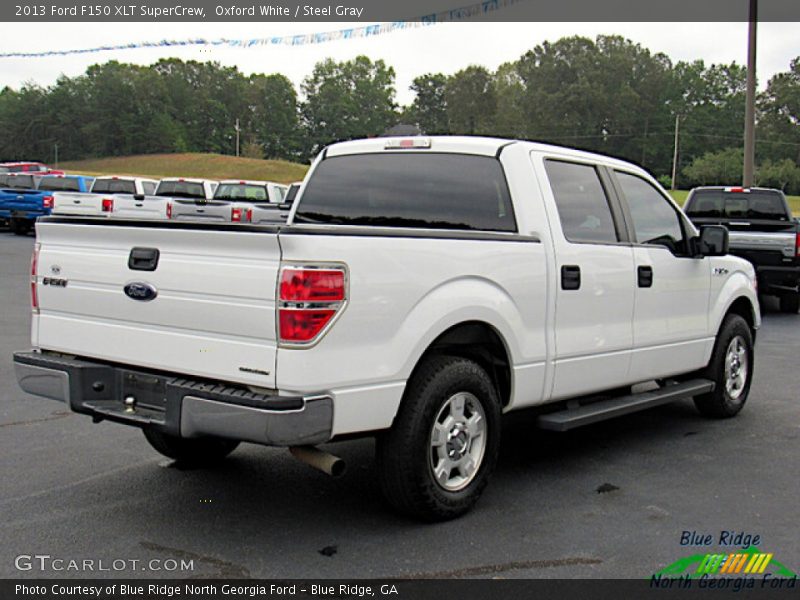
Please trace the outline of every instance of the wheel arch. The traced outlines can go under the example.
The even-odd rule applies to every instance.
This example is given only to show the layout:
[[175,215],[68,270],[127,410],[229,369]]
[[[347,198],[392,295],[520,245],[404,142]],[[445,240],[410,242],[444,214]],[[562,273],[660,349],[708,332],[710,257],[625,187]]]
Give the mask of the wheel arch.
[[502,407],[507,406],[511,399],[513,384],[513,373],[510,350],[502,334],[492,324],[479,320],[468,320],[451,326],[438,335],[424,350],[413,367],[410,378],[413,378],[419,368],[429,356],[440,355],[457,356],[475,361],[487,372],[497,391]]

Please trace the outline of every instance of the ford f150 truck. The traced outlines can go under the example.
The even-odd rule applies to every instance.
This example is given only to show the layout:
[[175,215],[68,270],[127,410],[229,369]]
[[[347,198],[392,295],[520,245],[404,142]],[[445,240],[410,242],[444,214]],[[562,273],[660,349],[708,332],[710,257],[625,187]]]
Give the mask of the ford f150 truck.
[[726,226],[730,232],[730,247],[732,253],[748,260],[755,266],[758,280],[758,289],[761,294],[778,296],[783,312],[797,313],[800,308],[800,227],[793,217],[784,193],[778,189],[731,187],[700,187],[692,190],[687,198],[684,211],[696,225],[719,224]]
[[[18,178],[30,178],[34,183],[35,188],[22,190],[6,189],[0,190],[0,218],[8,218],[13,232],[20,235],[27,235],[37,218],[51,213],[54,203],[54,192],[62,191],[88,192],[95,178],[76,175],[45,175],[40,178],[30,175],[17,175]],[[35,184],[37,178],[39,185]]]
[[212,180],[185,178],[165,178],[160,181],[153,195],[115,194],[110,205],[113,218],[152,219],[171,219],[173,203],[176,199],[201,200],[207,201],[212,199],[218,183]]
[[174,198],[170,211],[171,218],[176,220],[187,219],[197,219],[236,222],[249,221],[255,206],[267,205],[273,208],[273,212],[277,213],[277,207],[283,199],[287,186],[266,181],[225,180],[220,182],[211,201],[203,198],[193,199]]
[[727,253],[727,230],[719,225],[696,229],[648,172],[623,161],[549,145],[487,138],[375,138],[331,145],[315,160],[286,225],[120,220],[53,216],[39,220],[31,273],[33,350],[14,354],[18,383],[27,392],[65,402],[75,412],[140,428],[157,451],[180,461],[219,461],[243,441],[290,447],[295,456],[335,474],[342,463],[314,445],[354,436],[375,435],[380,485],[391,506],[426,520],[451,519],[471,509],[497,464],[502,412],[531,408],[540,428],[562,431],[691,396],[703,415],[719,418],[736,416],[748,397],[754,366],[754,336],[760,320],[753,265]]
[[151,195],[155,192],[158,184],[157,180],[134,177],[120,176],[104,176],[96,178],[89,193],[73,192],[55,192],[54,199],[53,214],[96,215],[110,216],[114,203],[113,195],[120,194]]

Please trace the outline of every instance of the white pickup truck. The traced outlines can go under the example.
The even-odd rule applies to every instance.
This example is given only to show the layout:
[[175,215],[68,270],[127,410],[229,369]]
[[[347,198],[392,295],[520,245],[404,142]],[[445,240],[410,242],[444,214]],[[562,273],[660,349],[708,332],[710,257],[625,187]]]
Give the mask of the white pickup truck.
[[322,469],[336,473],[342,463],[313,445],[360,435],[376,435],[379,480],[388,502],[401,511],[430,521],[451,518],[467,512],[483,491],[498,458],[501,413],[526,408],[537,412],[536,426],[561,431],[692,396],[701,414],[719,418],[737,415],[747,399],[754,367],[754,336],[761,322],[752,265],[727,253],[727,229],[714,225],[697,230],[648,172],[623,161],[554,146],[486,138],[376,138],[331,145],[314,162],[286,226],[54,217],[39,219],[31,277],[33,350],[14,354],[18,382],[24,391],[64,402],[75,412],[140,428],[157,451],[181,461],[221,460],[241,441],[291,447],[296,455]]
[[91,189],[89,193],[71,192],[54,192],[54,199],[53,214],[65,214],[89,216],[94,215],[111,216],[114,204],[114,195],[118,194],[143,195],[152,195],[155,191],[158,184],[157,180],[136,177],[118,176],[103,176],[95,179]]
[[[287,189],[286,185],[266,181],[238,180],[224,180],[219,182],[212,200],[200,199],[173,198],[170,213],[172,219],[192,219],[237,222],[259,222],[261,219],[253,220],[254,210],[260,214],[265,212],[278,218],[279,208]],[[285,222],[288,211],[280,221]]]
[[127,194],[115,194],[112,199],[111,208],[111,216],[115,218],[148,219],[159,220],[172,218],[172,212],[173,202],[180,199],[199,200],[207,201],[212,199],[216,190],[218,183],[212,180],[176,177],[161,179],[153,195]]

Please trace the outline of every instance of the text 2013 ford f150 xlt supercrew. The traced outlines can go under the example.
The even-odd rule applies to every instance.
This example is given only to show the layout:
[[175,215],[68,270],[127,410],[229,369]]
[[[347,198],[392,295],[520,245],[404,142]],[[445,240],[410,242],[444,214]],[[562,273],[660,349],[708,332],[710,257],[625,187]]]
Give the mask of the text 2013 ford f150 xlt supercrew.
[[540,144],[481,138],[440,138],[356,140],[330,146],[314,162],[285,226],[53,217],[39,220],[31,279],[34,350],[14,354],[18,380],[24,391],[64,401],[75,412],[142,428],[151,445],[167,456],[186,461],[220,460],[241,441],[296,448],[309,461],[331,457],[306,447],[355,435],[376,435],[380,484],[390,504],[404,512],[431,520],[460,516],[476,502],[497,462],[502,412],[528,408],[538,411],[537,426],[561,431],[691,396],[702,414],[727,418],[739,413],[748,395],[754,364],[753,341],[760,319],[752,265],[727,254],[727,229],[714,225],[698,231],[650,175],[633,165],[612,158]]

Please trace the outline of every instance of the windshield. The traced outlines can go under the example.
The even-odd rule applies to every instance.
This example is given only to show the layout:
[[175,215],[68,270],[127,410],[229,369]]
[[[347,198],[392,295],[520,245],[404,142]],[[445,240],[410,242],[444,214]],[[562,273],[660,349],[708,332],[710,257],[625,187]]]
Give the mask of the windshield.
[[231,183],[223,183],[218,186],[214,199],[222,200],[239,201],[255,203],[269,202],[266,187],[262,185]]
[[349,155],[329,158],[321,161],[306,185],[295,220],[299,223],[327,223],[424,228],[500,231],[516,231],[516,225],[504,172],[497,158],[477,155],[417,152],[405,154],[391,153]]
[[155,196],[177,197],[204,199],[206,198],[204,187],[202,183],[182,181],[166,181],[162,180],[156,190]]
[[92,188],[92,193],[117,193],[136,194],[136,188],[134,180],[126,179],[97,179]]
[[691,201],[686,208],[686,212],[690,217],[705,218],[740,218],[781,220],[788,221],[790,217],[787,211],[783,195],[779,191],[759,190],[752,190],[748,192],[731,192],[719,189],[698,189],[693,193]]
[[77,178],[63,177],[46,177],[41,180],[38,189],[41,190],[64,191],[71,191],[80,192],[80,183]]

